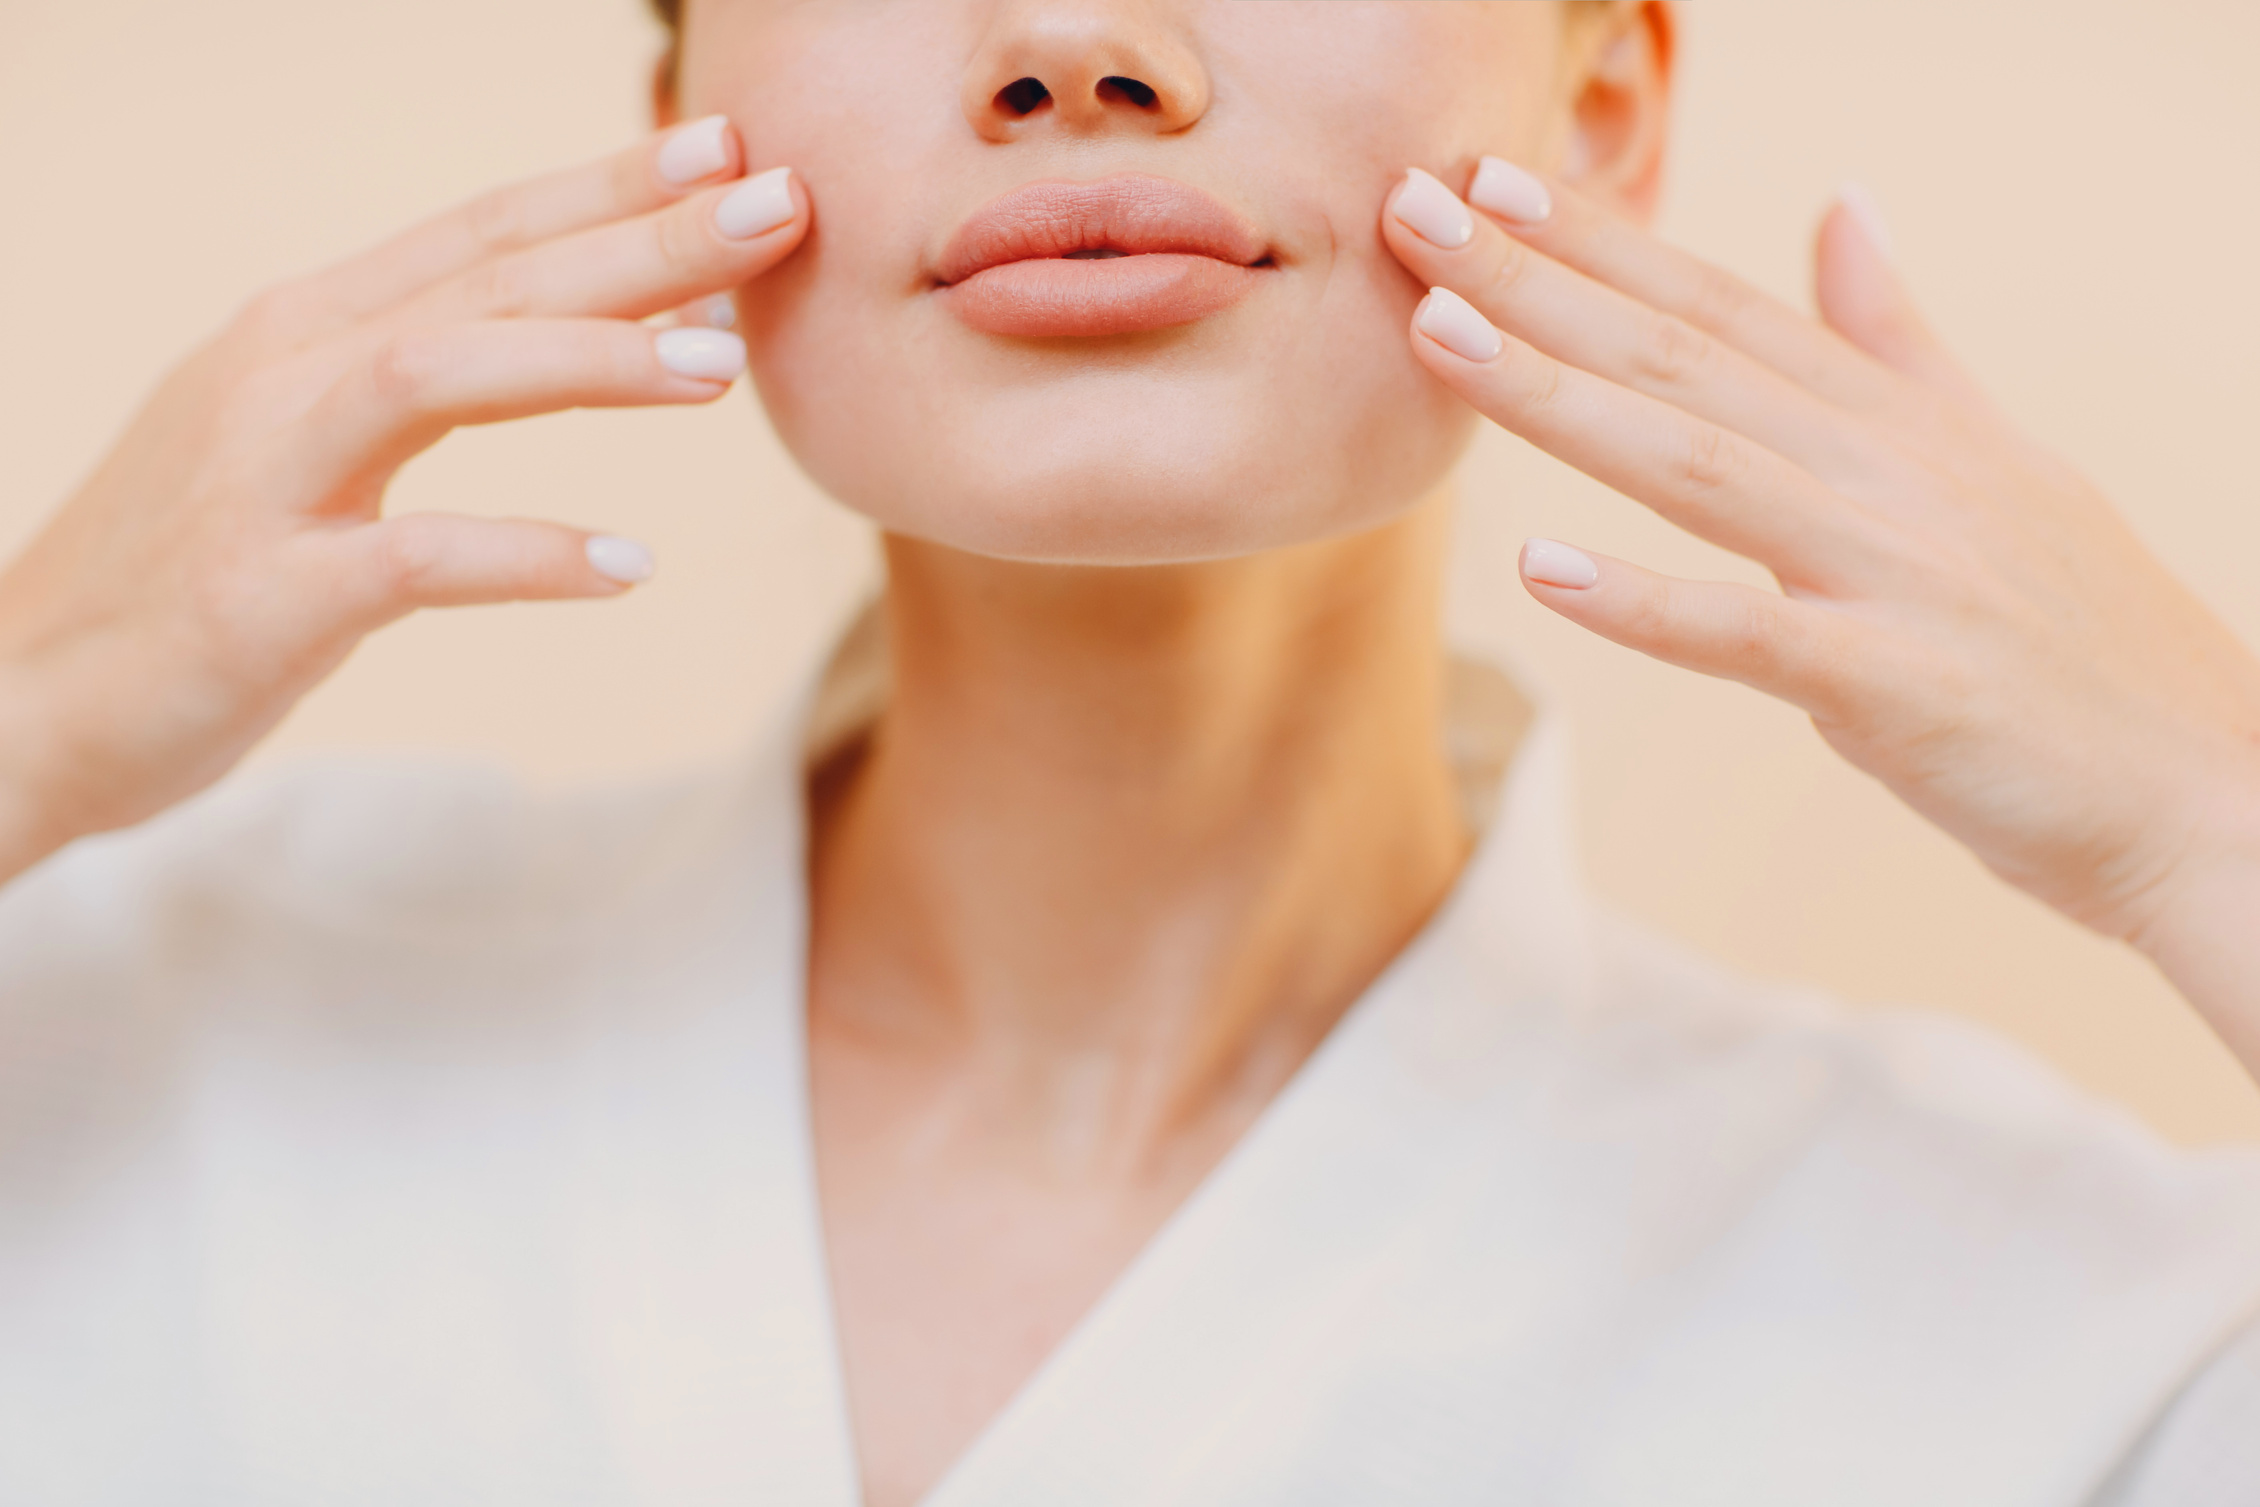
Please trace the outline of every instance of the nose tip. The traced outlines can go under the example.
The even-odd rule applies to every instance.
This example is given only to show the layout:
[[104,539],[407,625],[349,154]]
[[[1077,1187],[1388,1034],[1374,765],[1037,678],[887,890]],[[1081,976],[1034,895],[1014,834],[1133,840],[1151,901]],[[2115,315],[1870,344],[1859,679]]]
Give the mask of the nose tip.
[[967,74],[963,103],[968,120],[985,139],[1008,142],[1048,128],[1086,134],[1128,129],[1163,135],[1188,128],[1206,112],[1209,100],[1208,78],[1188,46],[1148,5],[1089,0],[1028,0],[1004,8]]

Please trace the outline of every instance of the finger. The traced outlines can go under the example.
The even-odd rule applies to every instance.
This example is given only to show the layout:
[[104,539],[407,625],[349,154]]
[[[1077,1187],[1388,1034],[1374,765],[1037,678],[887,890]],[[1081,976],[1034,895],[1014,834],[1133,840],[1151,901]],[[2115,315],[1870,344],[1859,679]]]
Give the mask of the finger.
[[1557,359],[1679,408],[1773,450],[1826,481],[1852,485],[1874,472],[1882,456],[1880,441],[1867,434],[1858,420],[1727,344],[1668,313],[1660,312],[1527,246],[1468,209],[1440,181],[1415,169],[1390,196],[1383,235],[1398,259],[1427,285],[1451,288],[1494,323]]
[[387,322],[424,323],[474,319],[557,318],[595,315],[638,320],[741,285],[762,275],[797,248],[809,225],[809,200],[789,168],[777,168],[727,187],[713,189],[654,214],[593,228],[485,263],[406,304]]
[[1739,682],[1794,704],[1822,720],[1837,720],[1854,695],[1866,645],[1854,623],[1827,609],[1740,584],[1680,580],[1551,540],[1532,539],[1521,552],[1520,573],[1531,595],[1555,612],[1609,640],[1698,673]]
[[305,542],[322,556],[316,576],[329,582],[334,606],[355,631],[365,632],[419,609],[524,601],[599,598],[622,595],[654,574],[651,552],[633,541],[540,521],[484,519],[441,514],[411,514],[355,526]]
[[1518,238],[1577,271],[1712,336],[1828,402],[1859,412],[1891,411],[1899,397],[1894,377],[1854,346],[1808,316],[1729,273],[1664,242],[1561,185],[1496,158],[1485,157],[1469,189],[1469,202],[1492,215]]
[[1554,359],[1492,326],[1457,294],[1438,288],[1416,310],[1412,337],[1415,353],[1429,369],[1485,416],[1573,467],[1640,502],[1679,527],[1764,565],[1787,585],[1825,589],[1846,584],[1884,555],[1889,542],[1873,519],[1782,457],[1713,423]]
[[725,116],[710,116],[645,140],[611,157],[494,190],[440,215],[312,279],[309,295],[344,321],[372,317],[483,262],[592,227],[653,212],[697,190],[741,175],[744,159],[738,136]]
[[332,500],[348,511],[373,507],[373,491],[406,461],[457,427],[503,422],[571,408],[654,406],[704,403],[723,395],[747,364],[744,340],[726,331],[690,328],[658,330],[619,320],[488,321],[372,334],[348,344],[340,374],[304,418],[290,428],[294,495]]
[[1985,403],[1985,394],[1922,317],[1897,270],[1887,229],[1870,195],[1855,185],[1846,185],[1822,223],[1816,244],[1816,301],[1826,323],[1854,345],[1887,366],[1935,390],[1963,402]]

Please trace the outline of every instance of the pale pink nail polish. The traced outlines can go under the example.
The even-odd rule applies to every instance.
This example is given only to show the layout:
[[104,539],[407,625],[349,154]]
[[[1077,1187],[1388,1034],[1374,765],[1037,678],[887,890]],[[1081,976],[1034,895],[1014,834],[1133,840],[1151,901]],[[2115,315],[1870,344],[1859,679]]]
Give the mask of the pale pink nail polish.
[[661,178],[672,185],[686,186],[723,171],[730,163],[727,117],[717,114],[679,127],[663,143],[657,158],[657,168]]
[[1878,200],[1870,190],[1858,182],[1848,181],[1838,186],[1836,197],[1877,252],[1887,261],[1895,260],[1894,240]]
[[1431,289],[1416,318],[1416,329],[1463,359],[1485,364],[1497,358],[1504,350],[1504,337],[1484,316],[1457,294],[1441,287]]
[[1475,230],[1473,219],[1465,204],[1436,178],[1417,168],[1408,171],[1404,187],[1391,204],[1392,216],[1423,239],[1443,249],[1458,249],[1470,244]]
[[1527,541],[1521,553],[1520,568],[1522,575],[1529,581],[1566,589],[1588,589],[1598,582],[1600,574],[1597,562],[1582,551],[1556,541],[1534,538]]
[[721,200],[715,210],[715,224],[724,237],[734,240],[751,239],[790,223],[796,212],[790,189],[791,169],[781,167],[767,171],[741,184]]
[[730,382],[742,375],[747,367],[747,346],[742,338],[730,332],[716,329],[688,326],[663,330],[655,336],[655,349],[661,364],[676,374],[702,380]]
[[1553,212],[1553,201],[1545,184],[1530,172],[1498,158],[1486,156],[1482,159],[1468,195],[1469,202],[1508,221],[1525,225],[1539,225],[1549,220]]
[[656,573],[656,561],[651,551],[641,543],[617,536],[594,536],[586,541],[585,552],[591,566],[597,573],[621,585],[637,585],[649,581]]

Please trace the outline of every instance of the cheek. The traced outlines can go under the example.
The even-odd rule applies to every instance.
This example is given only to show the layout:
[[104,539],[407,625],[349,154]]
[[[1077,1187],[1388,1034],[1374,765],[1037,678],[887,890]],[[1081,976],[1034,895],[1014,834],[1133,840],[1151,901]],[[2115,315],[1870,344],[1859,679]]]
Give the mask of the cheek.
[[[1344,4],[1351,26],[1282,28],[1255,5],[1222,7],[1215,43],[1217,100],[1200,130],[1130,165],[1184,176],[1249,209],[1280,237],[1285,272],[1273,293],[1198,330],[1104,354],[1036,353],[971,335],[924,295],[917,269],[928,237],[1000,188],[1047,173],[1040,159],[998,176],[993,149],[972,140],[958,111],[956,76],[933,61],[964,53],[936,19],[911,36],[904,18],[958,9],[872,6],[895,22],[890,34],[858,35],[851,9],[823,6],[824,27],[772,23],[736,43],[761,62],[760,80],[686,79],[686,96],[734,115],[757,167],[784,161],[800,171],[816,204],[814,230],[801,252],[742,296],[758,385],[776,428],[813,478],[836,498],[890,528],[989,554],[1118,562],[1241,553],[1378,524],[1423,496],[1447,473],[1472,428],[1473,416],[1412,359],[1405,331],[1422,290],[1387,253],[1378,230],[1383,197],[1408,164],[1464,176],[1482,151],[1516,152],[1520,118],[1536,118],[1517,90],[1483,82],[1444,27],[1404,25],[1404,15],[1462,7]],[[885,79],[888,87],[850,98],[820,80]]]

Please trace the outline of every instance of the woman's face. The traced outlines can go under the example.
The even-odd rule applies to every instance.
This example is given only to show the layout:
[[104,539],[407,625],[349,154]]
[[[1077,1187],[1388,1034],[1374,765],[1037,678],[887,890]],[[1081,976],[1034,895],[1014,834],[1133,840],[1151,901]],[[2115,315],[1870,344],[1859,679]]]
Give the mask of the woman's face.
[[745,137],[752,166],[792,165],[814,199],[815,228],[797,257],[740,296],[760,392],[781,435],[824,489],[889,529],[979,553],[1034,560],[1140,564],[1241,554],[1378,525],[1434,489],[1467,440],[1469,414],[1412,360],[1404,330],[1422,291],[1384,250],[1377,228],[1386,191],[1412,165],[1461,184],[1483,152],[1531,162],[1559,149],[1562,6],[1507,0],[692,0],[678,91],[683,115],[728,112]]

